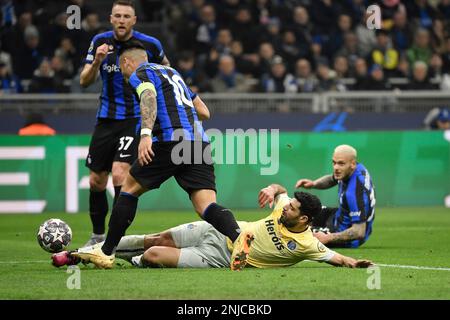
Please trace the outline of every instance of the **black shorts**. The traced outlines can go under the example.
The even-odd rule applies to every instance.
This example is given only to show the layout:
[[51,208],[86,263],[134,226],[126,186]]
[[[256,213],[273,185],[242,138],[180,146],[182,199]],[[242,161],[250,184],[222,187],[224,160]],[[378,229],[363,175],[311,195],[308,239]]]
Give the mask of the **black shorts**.
[[111,171],[113,162],[125,162],[131,164],[137,159],[137,152],[140,136],[140,118],[133,118],[124,120],[102,119],[98,119],[89,147],[89,152],[86,161],[86,166],[94,172]]
[[[131,176],[141,185],[149,190],[159,188],[161,184],[173,176],[179,185],[190,195],[194,191],[204,189],[208,189],[216,191],[214,169],[211,157],[211,148],[209,143],[201,142],[184,141],[182,142],[153,142],[152,149],[155,155],[152,160],[148,165],[141,166],[138,160],[134,162],[130,170]],[[186,161],[181,162],[176,159],[172,159],[172,151],[176,154],[181,155]],[[190,148],[191,153],[187,155],[184,151],[178,152],[182,143],[185,148]],[[202,156],[200,155],[200,149]]]

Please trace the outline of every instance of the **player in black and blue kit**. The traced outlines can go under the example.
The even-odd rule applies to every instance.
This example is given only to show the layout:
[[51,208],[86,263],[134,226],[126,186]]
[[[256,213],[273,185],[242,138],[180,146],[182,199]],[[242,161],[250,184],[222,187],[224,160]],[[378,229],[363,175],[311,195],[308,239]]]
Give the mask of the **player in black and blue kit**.
[[[200,121],[209,117],[209,111],[199,96],[192,92],[175,69],[165,66],[149,62],[143,45],[137,42],[123,49],[120,58],[120,68],[124,76],[135,90],[136,98],[140,100],[141,117],[142,121],[141,137],[138,149],[138,161],[134,162],[127,176],[118,199],[112,211],[107,237],[102,247],[92,247],[82,248],[71,254],[87,262],[91,262],[102,268],[111,268],[115,258],[114,254],[119,241],[135,217],[139,196],[145,192],[157,188],[171,177],[187,192],[196,212],[216,229],[234,242],[231,269],[240,270],[245,266],[253,235],[248,231],[240,232],[239,226],[230,210],[216,203],[216,191],[214,169],[209,140],[204,131]],[[181,252],[174,250],[170,259],[178,262]]]
[[333,156],[333,175],[328,175],[314,181],[307,179],[301,179],[297,182],[296,187],[323,189],[328,189],[338,184],[339,208],[323,208],[321,213],[313,222],[313,226],[317,232],[315,232],[315,236],[324,244],[331,247],[342,247],[357,248],[367,241],[372,232],[372,227],[375,216],[375,193],[370,174],[363,164],[356,162],[357,152],[353,147],[346,145],[340,145],[335,150]]
[[113,3],[110,21],[114,30],[96,35],[91,42],[86,59],[86,63],[80,75],[80,84],[84,87],[88,86],[94,82],[100,72],[103,83],[97,115],[97,121],[90,145],[86,165],[90,170],[90,186],[89,209],[93,230],[91,238],[86,245],[92,245],[105,239],[105,220],[108,210],[108,203],[106,195],[106,189],[109,173],[111,172],[115,192],[114,203],[120,192],[121,187],[131,165],[137,157],[137,146],[139,142],[140,118],[139,102],[134,94],[133,89],[123,77],[120,71],[118,50],[131,41],[139,40],[145,47],[149,61],[165,64],[169,64],[159,40],[133,30],[136,20],[135,10],[132,1],[118,0]]

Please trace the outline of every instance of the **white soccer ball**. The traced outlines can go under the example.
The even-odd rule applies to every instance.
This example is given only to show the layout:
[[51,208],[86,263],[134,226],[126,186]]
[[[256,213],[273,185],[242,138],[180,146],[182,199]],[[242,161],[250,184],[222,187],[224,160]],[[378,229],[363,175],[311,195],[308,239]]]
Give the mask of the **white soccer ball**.
[[49,219],[40,225],[39,230],[37,235],[37,239],[40,246],[46,251],[51,253],[55,253],[63,251],[70,243],[72,239],[72,231],[67,223],[59,219]]

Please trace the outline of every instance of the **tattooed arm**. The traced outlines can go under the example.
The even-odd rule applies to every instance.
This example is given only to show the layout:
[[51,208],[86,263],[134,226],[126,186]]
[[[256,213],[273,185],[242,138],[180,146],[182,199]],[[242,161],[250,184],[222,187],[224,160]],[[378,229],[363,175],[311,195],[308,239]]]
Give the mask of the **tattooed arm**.
[[140,100],[140,104],[142,123],[142,129],[147,128],[152,130],[156,119],[157,108],[157,104],[156,95],[154,91],[149,89],[144,91],[141,95]]
[[326,175],[314,181],[315,188],[318,189],[327,189],[332,187],[336,185],[337,183],[338,182],[334,179],[333,175]]
[[364,223],[360,223],[358,224],[354,224],[348,229],[341,232],[336,233],[332,233],[330,234],[331,238],[329,242],[330,243],[334,243],[345,242],[355,240],[359,240],[364,239],[366,228],[366,224]]
[[320,232],[314,233],[314,236],[320,240],[324,244],[331,244],[329,243],[336,244],[343,243],[354,240],[359,240],[364,239],[365,234],[366,230],[366,223],[357,223],[359,224],[354,224],[348,229],[341,232],[335,233],[331,233],[327,234]]
[[315,181],[307,179],[302,179],[298,180],[295,187],[298,188],[303,187],[309,189],[309,188],[322,189],[327,189],[332,187],[336,185],[338,183],[337,182],[332,175],[327,175],[322,177],[315,180]]
[[141,121],[142,121],[141,138],[139,145],[138,152],[138,159],[141,166],[147,164],[151,162],[154,155],[152,148],[152,142],[151,131],[148,130],[153,130],[154,124],[156,119],[157,107],[156,93],[152,90],[146,90],[142,92],[140,97]]

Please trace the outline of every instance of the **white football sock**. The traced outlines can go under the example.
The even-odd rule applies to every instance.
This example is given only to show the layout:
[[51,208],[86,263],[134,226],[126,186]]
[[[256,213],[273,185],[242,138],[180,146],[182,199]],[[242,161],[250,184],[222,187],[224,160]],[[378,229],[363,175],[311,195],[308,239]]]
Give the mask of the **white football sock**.
[[132,257],[140,255],[144,252],[144,239],[145,235],[131,235],[122,237],[116,249],[115,256],[119,258],[126,260],[130,262]]
[[142,258],[143,254],[140,255],[136,256],[135,256],[131,258],[131,263],[136,267],[140,268],[144,268],[144,263],[143,265]]

